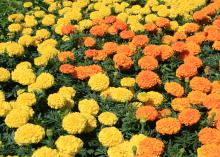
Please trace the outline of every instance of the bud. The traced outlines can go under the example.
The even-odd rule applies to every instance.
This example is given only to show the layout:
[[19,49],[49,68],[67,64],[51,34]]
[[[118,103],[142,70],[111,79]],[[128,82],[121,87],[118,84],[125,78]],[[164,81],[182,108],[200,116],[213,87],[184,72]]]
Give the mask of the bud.
[[47,129],[46,131],[46,135],[49,137],[53,136],[53,132],[52,129]]

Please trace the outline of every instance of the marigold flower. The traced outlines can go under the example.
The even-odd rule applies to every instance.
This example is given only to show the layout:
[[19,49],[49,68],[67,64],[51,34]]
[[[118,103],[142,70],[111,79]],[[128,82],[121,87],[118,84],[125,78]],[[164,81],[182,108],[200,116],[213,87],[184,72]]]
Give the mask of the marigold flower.
[[132,46],[134,45],[130,45],[126,44],[128,45],[119,45],[117,49],[117,53],[119,54],[123,54],[130,57],[130,56],[134,55],[135,51],[136,51],[136,47]]
[[203,101],[206,97],[206,93],[204,93],[201,91],[192,91],[190,92],[189,92],[187,97],[189,100],[190,104],[196,105],[200,105],[203,104]]
[[152,23],[147,23],[149,24],[145,24],[144,26],[147,31],[152,32],[156,32],[157,30],[157,26],[156,25]]
[[99,50],[92,49],[88,49],[90,50],[86,50],[85,53],[86,57],[91,58],[95,57],[96,55],[97,57],[98,51]]
[[102,61],[106,59],[107,57],[107,52],[104,50],[98,50],[96,54],[93,58],[93,60]]
[[135,84],[135,79],[130,77],[125,77],[121,79],[120,82],[121,86],[126,87],[133,87]]
[[140,88],[144,89],[148,89],[158,84],[161,84],[161,81],[158,75],[155,73],[151,71],[147,70],[146,71],[142,70],[137,76],[136,78],[136,82]]
[[109,157],[117,157],[121,156],[120,157],[122,156],[126,157],[124,156],[129,157],[133,157],[133,155],[132,146],[130,142],[126,141],[122,143],[115,146],[109,148],[107,152]]
[[220,41],[214,41],[213,45],[212,46],[213,49],[219,51],[220,51]]
[[73,60],[75,57],[73,52],[69,51],[64,51],[58,54],[58,58],[60,62],[64,62],[68,60],[69,59]]
[[113,24],[113,27],[117,30],[126,30],[127,28],[127,24],[124,22],[120,20],[116,20]]
[[84,41],[84,45],[87,47],[91,47],[95,45],[96,44],[96,40],[94,38],[90,37],[86,37]]
[[64,64],[60,66],[59,69],[60,72],[66,74],[70,74],[74,73],[75,69],[74,71],[74,66],[70,64]]
[[186,42],[186,49],[189,53],[191,55],[196,55],[200,53],[201,51],[200,46],[194,42]]
[[214,81],[213,80],[212,85],[211,93],[220,93],[220,82],[218,81]]
[[157,121],[156,124],[156,131],[163,135],[166,135],[164,134],[170,135],[175,134],[179,132],[181,128],[181,124],[178,119],[170,117],[166,118],[163,118]]
[[196,66],[198,68],[200,68],[202,65],[202,61],[199,57],[191,56],[191,55],[184,58],[184,63],[187,64],[192,64]]
[[142,106],[138,108],[136,112],[136,119],[138,120],[142,120],[142,119],[146,121],[153,121],[157,119],[159,115],[156,109],[152,106]]
[[9,71],[7,69],[0,67],[0,74],[1,72],[0,78],[0,82],[6,82],[10,79],[11,75]]
[[113,58],[113,60],[115,64],[116,68],[123,70],[129,70],[133,64],[133,62],[131,58],[123,54],[115,54]]
[[98,117],[99,122],[104,125],[108,126],[112,126],[116,124],[118,120],[118,118],[114,113],[110,112],[105,112],[101,113]]
[[174,38],[175,36],[176,40],[183,40],[187,38],[187,34],[186,36],[185,32],[179,31],[174,33]]
[[177,111],[181,111],[187,108],[191,107],[190,102],[188,98],[174,98],[171,102],[171,106],[173,110]]
[[83,116],[87,119],[87,123],[86,127],[84,131],[86,133],[92,132],[97,126],[97,122],[96,118],[92,115],[87,113],[82,113]]
[[176,76],[180,79],[187,78],[189,78],[196,75],[197,73],[197,67],[193,64],[185,63],[181,65],[177,68],[176,72]]
[[199,29],[199,25],[195,23],[187,23],[184,28],[185,28],[185,32],[188,33],[193,33],[198,31]]
[[124,31],[120,32],[120,37],[123,39],[132,39],[135,35],[133,31],[129,30],[122,30]]
[[74,25],[64,25],[62,28],[62,32],[64,35],[68,35],[74,33],[76,29]]
[[167,44],[171,44],[175,42],[176,42],[176,38],[170,35],[165,35],[164,37],[163,35],[162,42],[162,43]]
[[163,18],[161,17],[156,20],[156,25],[161,28],[166,27],[168,27],[170,24],[170,20],[167,18]]
[[220,131],[214,128],[210,128],[206,127],[202,129],[201,129],[198,135],[199,136],[199,140],[201,143],[206,145],[207,144],[220,144]]
[[104,42],[103,49],[104,50],[105,50],[108,55],[113,54],[118,50],[118,44],[114,42],[106,42],[105,44]]
[[44,146],[39,148],[33,152],[32,157],[49,157],[47,156],[55,157],[59,157],[59,154],[56,149],[52,149],[48,147]]
[[203,102],[203,105],[208,109],[220,108],[220,93],[212,93],[208,95],[204,98]]
[[53,93],[55,94],[50,94],[48,97],[47,102],[48,100],[48,106],[52,107],[50,108],[58,109],[63,108],[65,105],[66,101],[65,97],[62,97],[64,96],[58,93]]
[[145,35],[138,35],[134,36],[134,38],[132,39],[132,43],[136,46],[139,47],[137,46],[142,46],[142,47],[146,45],[149,41],[149,38]]
[[138,64],[140,68],[141,66],[141,69],[146,70],[155,70],[157,68],[158,64],[157,58],[156,60],[154,57],[150,56],[145,56],[143,57],[142,58],[138,60]]
[[117,145],[123,142],[124,140],[123,136],[120,130],[114,127],[107,127],[105,128],[104,128],[100,131],[98,135],[98,139],[101,143],[103,146],[108,147],[112,147]]
[[36,100],[37,102],[36,97],[34,93],[28,93],[27,92],[20,94],[17,98],[16,103],[19,103],[23,105],[29,106],[33,106],[36,102]]
[[193,91],[194,90],[198,90],[203,92],[206,93],[210,92],[211,88],[211,83],[207,78],[201,77],[195,76],[197,77],[193,77],[190,81],[190,84],[189,84]]
[[197,156],[200,157],[218,157],[220,153],[220,146],[217,144],[206,144],[208,145],[203,145],[197,149]]
[[187,126],[190,126],[196,124],[199,120],[201,116],[199,111],[197,109],[187,108],[189,109],[185,109],[179,113],[178,118],[181,124],[183,124]]
[[91,99],[82,99],[84,100],[80,100],[78,104],[78,108],[81,113],[87,113],[92,115],[96,115],[99,111],[99,106],[97,102],[95,101],[97,100]]
[[157,106],[161,105],[164,99],[163,95],[161,93],[153,91],[150,91],[146,93],[146,98],[145,99],[147,100],[147,104],[155,106]]
[[181,97],[184,93],[184,89],[179,83],[175,82],[166,82],[165,85],[165,87],[164,87],[167,92],[172,95],[176,97]]
[[160,54],[160,58],[161,56],[162,61],[166,60],[173,56],[174,52],[171,46],[165,45],[160,45],[159,48]]
[[108,88],[109,84],[109,79],[105,74],[99,73],[97,74],[93,74],[95,75],[91,76],[88,82],[88,84],[91,88],[92,90],[97,91],[102,91]]
[[156,57],[160,55],[161,51],[160,52],[159,47],[160,46],[151,44],[149,45],[148,45],[144,48],[143,53],[144,51],[144,55],[149,56]]
[[10,103],[3,101],[1,101],[1,99],[2,99],[4,98],[0,98],[0,113],[0,117],[4,117],[8,115],[7,114],[12,110],[11,104],[10,106]]
[[158,111],[159,115],[159,118],[164,118],[170,116],[172,113],[170,109],[166,108],[163,109]]
[[101,37],[102,35],[103,37],[106,32],[102,26],[98,25],[97,26],[93,26],[90,30],[90,33],[95,36],[100,36]]
[[118,31],[114,26],[110,26],[107,31],[110,35],[115,35],[119,32]]
[[164,143],[160,140],[156,138],[148,137],[147,137],[142,141],[140,142],[139,147],[139,154],[144,155],[160,156],[164,151],[165,146]]
[[109,24],[114,23],[116,21],[116,17],[114,16],[107,16],[106,18],[105,16],[104,23]]

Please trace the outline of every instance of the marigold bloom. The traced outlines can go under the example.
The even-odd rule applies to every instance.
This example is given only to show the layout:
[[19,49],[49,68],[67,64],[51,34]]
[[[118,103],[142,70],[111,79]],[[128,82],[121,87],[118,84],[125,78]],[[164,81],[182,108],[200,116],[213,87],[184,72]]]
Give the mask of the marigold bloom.
[[64,64],[60,66],[59,69],[60,72],[66,74],[70,74],[74,73],[74,66],[70,64]]
[[155,73],[151,71],[147,70],[146,71],[142,70],[136,77],[136,82],[140,88],[144,89],[148,89],[158,84],[161,84],[161,81],[158,75]]
[[98,25],[95,26],[94,26],[90,29],[90,33],[95,36],[100,36],[100,37],[105,35],[106,31],[105,30],[102,26]]
[[211,88],[211,83],[207,78],[201,77],[195,76],[197,77],[193,77],[190,81],[190,84],[189,84],[193,91],[194,90],[198,90],[203,92],[206,93],[210,92]]
[[160,140],[156,138],[147,137],[142,141],[140,142],[139,147],[139,154],[144,155],[160,156],[164,151],[165,146],[163,142]]
[[135,51],[136,51],[136,47],[132,46],[134,45],[130,45],[126,44],[128,45],[119,45],[117,49],[117,53],[119,54],[123,54],[130,57],[130,56],[134,55]]
[[176,97],[181,97],[184,93],[184,89],[179,83],[175,82],[166,82],[165,85],[165,87],[164,87],[167,92],[172,95]]
[[133,42],[135,46],[144,46],[149,42],[149,38],[145,35],[138,35],[134,36],[134,38],[132,40],[132,44]]
[[190,104],[196,105],[200,105],[204,102],[203,101],[206,97],[206,93],[204,93],[201,91],[192,91],[190,92],[189,92],[187,97],[189,100]]
[[133,62],[131,58],[123,54],[115,54],[113,58],[113,60],[115,64],[116,68],[123,70],[129,70],[133,64]]
[[201,51],[200,46],[194,42],[186,42],[186,49],[189,53],[191,55],[196,55],[200,53]]
[[95,45],[96,44],[96,40],[94,38],[90,37],[86,37],[84,41],[84,45],[87,47],[91,47]]
[[152,32],[156,32],[157,30],[157,26],[155,24],[147,23],[149,24],[145,24],[144,26],[147,31]]
[[107,16],[106,18],[105,16],[104,23],[109,24],[114,23],[116,21],[116,17],[114,16]]
[[114,42],[106,42],[105,44],[104,42],[103,49],[104,50],[105,50],[108,55],[113,54],[118,50],[118,44]]
[[179,31],[174,33],[174,38],[175,36],[176,40],[183,40],[187,38],[187,34],[186,36],[185,32]]
[[188,98],[174,98],[171,102],[171,106],[173,110],[177,111],[181,111],[187,108],[191,107],[190,102]]
[[120,37],[123,39],[132,39],[135,35],[133,31],[129,30],[122,30],[124,31],[120,32]]
[[118,31],[114,26],[110,26],[107,31],[110,35],[115,35],[119,32]]
[[160,46],[151,44],[149,45],[148,45],[144,48],[143,53],[144,51],[144,55],[149,56],[151,56],[156,57],[160,55],[161,51],[160,52],[159,47]]
[[213,45],[212,46],[213,49],[216,50],[220,51],[220,41],[214,41]]
[[166,108],[163,109],[158,111],[159,115],[159,118],[164,118],[170,116],[172,113],[170,109]]
[[178,67],[176,71],[176,75],[179,79],[188,78],[189,78],[197,74],[197,67],[193,64],[185,63],[183,64]]
[[174,52],[171,46],[165,45],[160,45],[159,48],[160,54],[160,58],[161,56],[162,61],[166,60],[173,56]]
[[158,64],[157,58],[156,60],[154,57],[150,56],[145,56],[143,57],[138,60],[138,64],[140,68],[141,66],[141,69],[146,70],[155,70],[157,68]]
[[166,135],[164,134],[170,135],[175,134],[179,132],[181,128],[181,124],[178,119],[170,117],[166,118],[163,118],[157,121],[156,124],[156,131],[163,135]]
[[108,157],[120,157],[122,156],[127,157],[133,157],[133,155],[132,146],[130,142],[126,141],[124,141],[124,142],[115,146],[109,148],[107,152],[108,153]]
[[97,55],[93,57],[93,60],[102,61],[106,59],[107,58],[107,54],[105,50],[98,50],[96,54]]
[[188,56],[184,58],[184,63],[187,64],[192,64],[196,66],[198,68],[200,68],[202,65],[202,61],[199,57],[193,56]]
[[220,108],[220,93],[212,93],[208,95],[207,95],[203,101],[203,105],[208,109]]
[[199,111],[195,109],[189,108],[187,109],[185,109],[179,113],[178,118],[181,124],[183,124],[187,126],[190,126],[196,124],[199,120],[201,116]]
[[62,28],[62,32],[64,35],[68,35],[74,33],[76,29],[74,25],[64,25]]
[[120,20],[117,20],[113,23],[113,27],[117,29],[115,30],[126,30],[127,28],[127,24],[124,22]]
[[199,137],[199,141],[203,144],[220,144],[220,131],[216,129],[212,128],[204,127],[206,128],[201,129],[198,135]]
[[[155,106],[157,106],[161,105],[164,99],[163,95],[161,93],[153,91],[150,91],[145,94],[145,98],[143,98],[147,100],[147,103],[147,104]],[[146,102],[146,101],[142,101],[145,102]]]
[[47,156],[55,157],[59,157],[59,154],[57,150],[56,149],[52,149],[48,147],[44,146],[39,148],[33,152],[32,157],[49,157]]
[[186,46],[185,42],[181,41],[178,41],[172,44],[172,46],[173,50],[177,52],[182,52],[186,50]]
[[217,144],[206,144],[208,145],[203,145],[197,149],[197,156],[200,157],[219,157],[220,151],[220,146]]
[[93,49],[89,49],[84,52],[86,56],[86,57],[91,58],[95,57],[96,55],[97,57],[98,51],[98,50]]
[[175,42],[176,42],[176,38],[170,35],[165,35],[164,37],[163,35],[162,42],[162,43],[167,44],[171,44]]
[[73,52],[69,51],[66,51],[62,52],[58,54],[58,58],[60,62],[64,62],[68,60],[69,59],[73,60],[75,57]]
[[190,23],[186,24],[185,28],[185,32],[188,33],[193,33],[198,31],[199,29],[199,25],[195,23]]
[[101,113],[98,117],[98,119],[100,123],[105,125],[108,126],[112,126],[116,124],[118,120],[118,118],[114,113],[110,112],[105,112]]
[[166,27],[168,27],[170,24],[170,20],[167,18],[163,18],[161,17],[156,20],[156,25],[161,28]]
[[133,87],[135,84],[135,79],[130,77],[125,77],[120,80],[120,85],[123,87]]
[[214,81],[213,80],[212,85],[211,93],[220,93],[220,82],[218,81]]
[[136,119],[140,120],[144,119],[142,120],[149,121],[153,121],[157,119],[159,115],[156,109],[152,106],[142,106],[138,108],[136,112]]
[[94,115],[98,114],[99,110],[99,106],[96,100],[92,99],[82,99],[84,100],[80,100],[78,104],[78,108],[81,113],[85,113],[90,114],[96,116]]
[[108,88],[109,84],[109,77],[104,74],[100,73],[96,74],[93,74],[95,75],[91,76],[88,82],[88,84],[91,88],[93,91],[102,91]]

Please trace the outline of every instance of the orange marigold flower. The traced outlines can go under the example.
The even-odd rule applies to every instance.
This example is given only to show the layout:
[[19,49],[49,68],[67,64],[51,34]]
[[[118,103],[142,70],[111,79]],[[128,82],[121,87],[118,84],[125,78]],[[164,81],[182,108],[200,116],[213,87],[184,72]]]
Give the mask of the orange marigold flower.
[[200,157],[219,157],[220,151],[220,145],[216,144],[206,144],[208,145],[203,145],[197,149],[197,156]]
[[144,138],[144,140],[140,142],[139,147],[139,151],[140,149],[139,154],[141,155],[154,156],[152,157],[157,156],[163,155],[162,154],[164,151],[165,146],[163,142],[160,140],[156,138],[149,137],[145,137],[147,138]]
[[163,62],[164,61],[168,59],[172,56],[173,56],[174,52],[171,46],[167,45],[160,45],[159,47],[160,55],[161,58]]
[[105,50],[98,50],[96,56],[93,57],[93,60],[102,61],[106,59],[107,58],[107,54]]
[[70,74],[74,73],[75,69],[73,65],[69,64],[64,64],[60,66],[59,69],[60,72],[66,74]]
[[95,45],[96,44],[96,40],[94,38],[90,37],[86,37],[84,41],[84,45],[87,47],[91,47]]
[[91,58],[95,57],[97,55],[98,51],[99,50],[93,49],[88,49],[90,50],[86,50],[85,53],[86,57]]
[[161,28],[166,27],[168,27],[170,24],[170,20],[167,18],[163,18],[161,17],[156,20],[156,25]]
[[185,42],[179,41],[178,41],[172,44],[172,46],[173,50],[177,52],[182,52],[186,50],[186,46]]
[[178,118],[181,124],[183,124],[187,126],[190,126],[195,124],[199,121],[201,116],[199,111],[196,109],[188,108],[186,109],[185,109],[179,113]]
[[174,111],[179,111],[180,112],[185,109],[191,107],[190,102],[188,98],[174,98],[171,102],[171,106]]
[[211,109],[220,108],[220,93],[212,93],[208,95],[207,95],[204,100],[203,103],[203,104],[207,109]]
[[119,45],[117,49],[117,53],[119,54],[123,54],[130,57],[130,56],[134,55],[135,51],[136,51],[136,47],[132,45]]
[[129,70],[133,64],[133,62],[131,58],[123,54],[115,54],[113,58],[113,60],[115,64],[116,68],[123,70]]
[[73,53],[70,51],[65,51],[58,54],[58,60],[61,62],[67,61],[69,59],[74,59],[75,58],[74,53]]
[[75,67],[75,70],[73,74],[72,74],[74,78],[79,78],[77,79],[83,80],[87,79],[91,76],[98,73],[103,73],[103,72],[102,68],[98,65],[94,65],[96,64],[92,65],[86,66],[81,66]]
[[129,30],[124,30],[120,32],[120,37],[123,39],[132,39],[135,35],[133,31]]
[[218,81],[214,81],[213,80],[212,85],[211,93],[220,93],[220,82]]
[[171,135],[175,134],[179,132],[181,128],[181,124],[177,118],[167,117],[169,118],[163,118],[157,121],[156,124],[156,131],[163,135],[168,134],[166,135]]
[[74,33],[76,29],[77,28],[73,25],[64,25],[62,28],[62,32],[64,35],[68,35]]
[[116,28],[116,30],[126,30],[128,26],[127,25],[126,23],[122,21],[117,19],[113,24],[114,28]]
[[179,83],[175,82],[166,82],[165,85],[164,89],[168,92],[166,93],[168,93],[176,97],[181,97],[184,93],[184,89]]
[[195,12],[193,15],[193,19],[196,21],[200,21],[208,19],[208,17],[206,13],[203,11],[202,10]]
[[118,31],[114,26],[110,26],[107,31],[108,33],[112,35],[116,35],[118,32]]
[[146,121],[153,121],[157,119],[159,115],[156,109],[152,106],[142,106],[138,108],[136,112],[136,119],[140,120],[144,119]]
[[201,129],[198,135],[199,137],[199,141],[203,144],[220,144],[220,131],[217,130],[217,129],[205,127],[206,128]]
[[206,93],[210,92],[211,88],[211,83],[207,78],[195,76],[196,77],[193,77],[190,81],[190,86],[192,89],[193,90],[198,90]]
[[213,49],[216,50],[220,51],[220,41],[214,41],[213,45],[212,46]]
[[114,16],[108,16],[106,17],[105,17],[104,21],[106,24],[110,24],[115,22],[116,21],[116,17]]
[[147,31],[152,32],[156,32],[157,30],[157,26],[156,25],[152,23],[147,23],[149,24],[145,24],[144,26]]
[[194,65],[198,68],[200,68],[202,65],[202,61],[199,57],[193,56],[190,55],[190,56],[185,57],[184,60],[185,65],[186,64],[190,64],[190,63]]
[[152,56],[155,57],[159,56],[161,52],[160,51],[159,47],[160,46],[151,44],[149,45],[148,45],[144,48],[143,53],[144,51],[144,55],[148,56]]
[[158,111],[159,113],[159,118],[164,118],[171,115],[172,113],[170,109],[166,108],[163,109]]
[[134,38],[132,40],[132,42],[135,46],[139,47],[137,46],[144,46],[149,42],[149,38],[145,35],[138,35],[134,36]]
[[187,97],[189,100],[190,104],[196,105],[200,105],[203,104],[203,100],[205,99],[206,95],[206,93],[204,93],[201,91],[192,91],[188,93]]
[[161,81],[158,75],[155,73],[149,70],[143,70],[137,75],[136,80],[136,82],[140,88],[144,89],[148,89],[158,84],[161,84]]
[[174,36],[176,39],[177,40],[183,40],[187,38],[187,34],[186,36],[185,32],[179,31],[180,32],[176,32],[175,31]]
[[[220,109],[211,109],[208,113],[208,119],[210,119],[215,118],[213,119],[216,124],[217,124],[218,121],[220,121]],[[214,117],[213,118],[213,116],[214,116]]]
[[91,26],[90,33],[95,36],[100,36],[101,37],[102,35],[103,37],[106,32],[106,31],[101,25],[97,25],[92,27]]
[[186,33],[192,33],[197,32],[200,28],[200,26],[198,24],[194,23],[189,23],[187,24],[186,24],[185,28],[184,28]]
[[176,72],[176,76],[180,79],[185,78],[189,78],[197,74],[197,67],[193,64],[185,63],[181,65],[177,68]]
[[220,27],[220,19],[217,19],[213,21],[213,25],[215,25],[219,27]]
[[158,63],[157,59],[153,58],[155,57],[149,56],[145,56],[143,57],[138,60],[138,64],[141,69],[146,70],[154,70],[158,67]]
[[200,53],[201,51],[200,46],[194,42],[187,42],[186,45],[186,50],[190,53],[188,54],[195,55],[196,55]]
[[162,43],[166,44],[170,44],[176,42],[176,38],[170,35],[165,35],[164,37],[163,35],[162,42]]
[[117,51],[118,47],[118,44],[114,42],[106,42],[105,44],[104,42],[103,48],[106,52],[108,55],[113,54]]
[[205,42],[206,38],[206,33],[204,32],[199,32],[195,34],[195,35],[187,37],[186,42],[193,42],[199,45],[201,45],[204,40]]

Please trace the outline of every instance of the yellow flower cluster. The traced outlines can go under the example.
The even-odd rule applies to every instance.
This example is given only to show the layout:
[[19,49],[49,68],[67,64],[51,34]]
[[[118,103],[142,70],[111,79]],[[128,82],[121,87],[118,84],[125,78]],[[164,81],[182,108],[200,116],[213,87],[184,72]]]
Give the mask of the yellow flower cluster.
[[108,126],[112,126],[116,124],[118,120],[118,118],[114,113],[110,112],[105,112],[101,113],[98,117],[99,122],[104,125]]
[[96,91],[102,91],[108,88],[109,84],[109,80],[108,76],[104,75],[106,74],[99,73],[98,74],[92,75],[89,80],[88,83],[88,84],[91,88],[91,90]]
[[10,72],[6,69],[2,67],[0,67],[0,75],[1,73],[0,78],[0,82],[7,82],[9,80],[11,76]]
[[6,51],[8,54],[8,55],[12,57],[15,56],[19,57],[23,55],[24,53],[24,47],[20,44],[16,42],[8,42],[7,44],[6,42],[6,47],[3,49],[6,49]]

